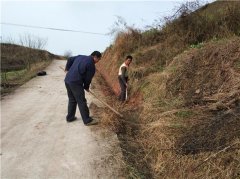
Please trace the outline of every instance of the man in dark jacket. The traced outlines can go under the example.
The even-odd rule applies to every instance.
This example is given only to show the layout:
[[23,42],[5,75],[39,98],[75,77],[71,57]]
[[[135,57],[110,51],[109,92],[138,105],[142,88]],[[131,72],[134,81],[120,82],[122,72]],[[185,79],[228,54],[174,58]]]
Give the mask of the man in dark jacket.
[[67,62],[65,69],[66,72],[65,83],[69,100],[68,105],[68,113],[66,117],[67,122],[71,122],[77,119],[75,116],[76,110],[76,106],[78,105],[82,119],[85,125],[92,125],[97,123],[97,121],[89,116],[89,110],[88,108],[84,90],[88,91],[89,93],[89,87],[92,79],[95,73],[95,65],[101,58],[101,53],[97,51],[94,51],[90,56],[78,55],[79,56],[70,57]]

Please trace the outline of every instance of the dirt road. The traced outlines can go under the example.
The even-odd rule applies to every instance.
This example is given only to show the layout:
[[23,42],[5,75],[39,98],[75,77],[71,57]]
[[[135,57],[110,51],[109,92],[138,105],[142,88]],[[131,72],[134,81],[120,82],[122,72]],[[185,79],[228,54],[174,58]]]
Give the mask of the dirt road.
[[[116,135],[108,131],[102,129],[98,126],[84,126],[77,109],[78,120],[72,123],[66,123],[65,118],[67,106],[67,96],[63,80],[65,75],[59,66],[65,66],[65,61],[59,61],[55,60],[46,70],[49,75],[41,77],[36,77],[18,89],[12,94],[5,97],[1,102],[1,140],[1,158],[2,164],[1,173],[2,179],[50,179],[48,178],[57,179],[100,178],[119,178],[121,174],[119,171],[120,166],[115,158],[121,158],[121,153],[117,145],[118,143]],[[86,95],[89,104],[95,100],[90,95]]]

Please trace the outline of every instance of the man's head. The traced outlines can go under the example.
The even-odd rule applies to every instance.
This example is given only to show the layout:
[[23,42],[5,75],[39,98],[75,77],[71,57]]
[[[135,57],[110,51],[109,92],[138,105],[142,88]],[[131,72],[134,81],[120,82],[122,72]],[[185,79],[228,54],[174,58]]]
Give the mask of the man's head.
[[125,64],[127,65],[131,65],[130,64],[132,61],[133,57],[130,55],[128,55],[125,60]]
[[94,53],[93,51],[91,55],[93,58],[95,63],[99,62],[100,58],[101,60],[102,54],[98,51],[94,51]]

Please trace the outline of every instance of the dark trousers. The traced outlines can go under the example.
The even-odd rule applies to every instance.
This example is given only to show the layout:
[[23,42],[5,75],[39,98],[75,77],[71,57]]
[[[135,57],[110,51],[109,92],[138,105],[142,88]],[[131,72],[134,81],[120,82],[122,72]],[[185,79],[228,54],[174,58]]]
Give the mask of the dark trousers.
[[76,84],[69,84],[65,83],[69,100],[68,105],[68,113],[66,117],[66,120],[69,121],[73,120],[75,116],[76,110],[76,106],[78,105],[81,116],[84,123],[85,124],[86,124],[92,121],[92,118],[89,117],[89,110],[87,104],[86,97],[85,99],[85,94],[83,86]]
[[120,76],[118,76],[119,84],[120,84],[121,92],[119,98],[120,101],[125,101],[126,99],[126,88],[127,88],[123,80]]

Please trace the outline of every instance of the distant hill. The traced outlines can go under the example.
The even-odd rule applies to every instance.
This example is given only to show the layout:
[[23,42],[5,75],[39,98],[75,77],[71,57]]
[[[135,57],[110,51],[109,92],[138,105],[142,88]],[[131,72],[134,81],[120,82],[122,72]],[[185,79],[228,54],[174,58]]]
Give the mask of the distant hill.
[[50,64],[53,59],[63,59],[63,57],[56,55],[44,50],[34,49],[18,45],[13,44],[1,43],[1,93],[3,94],[11,91],[28,80],[35,76],[38,71],[42,70],[49,64]]
[[57,59],[61,58],[60,56],[56,55],[44,50],[34,49],[27,47],[22,46],[13,44],[1,43],[1,70],[4,71],[18,70],[26,68],[30,63],[30,65],[32,64],[44,61],[48,61],[53,59]]

